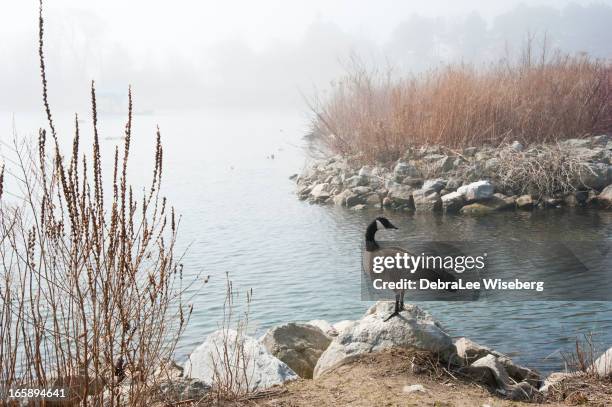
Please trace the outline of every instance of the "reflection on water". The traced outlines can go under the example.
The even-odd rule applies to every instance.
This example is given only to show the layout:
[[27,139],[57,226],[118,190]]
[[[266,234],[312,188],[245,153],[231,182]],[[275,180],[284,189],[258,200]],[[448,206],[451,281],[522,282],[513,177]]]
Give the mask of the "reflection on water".
[[[370,304],[360,301],[361,244],[366,225],[379,212],[375,211],[356,212],[334,207],[320,207],[296,200],[289,175],[300,170],[304,161],[301,149],[296,147],[305,131],[304,116],[291,112],[212,112],[208,111],[135,118],[132,170],[132,183],[139,184],[147,180],[152,158],[155,124],[160,123],[164,140],[165,192],[182,215],[180,244],[188,250],[184,262],[186,276],[211,275],[210,282],[204,286],[198,282],[192,289],[194,309],[190,327],[178,349],[182,358],[210,332],[215,329],[221,315],[225,274],[229,271],[237,291],[253,288],[252,318],[259,332],[278,323],[316,319],[338,320],[359,318]],[[467,336],[476,341],[512,355],[519,361],[546,371],[562,368],[560,351],[570,351],[578,334],[594,332],[599,343],[612,345],[612,302],[573,302],[481,301],[476,302],[429,302],[420,304],[442,322],[452,336]],[[533,240],[612,240],[612,212],[548,210],[531,212],[507,212],[484,217],[434,216],[393,213],[386,214],[400,229],[393,234],[381,235],[388,239],[408,241],[441,240],[483,240],[503,247],[505,242]],[[108,136],[122,135],[123,118],[110,116],[100,118],[101,131]],[[16,116],[17,129],[24,133],[34,133],[36,126],[27,126],[34,118]],[[10,116],[2,116],[2,139],[6,141],[10,134]],[[113,140],[103,140],[107,160],[112,159]],[[69,118],[57,127],[69,134]],[[275,160],[265,158],[274,152]]]

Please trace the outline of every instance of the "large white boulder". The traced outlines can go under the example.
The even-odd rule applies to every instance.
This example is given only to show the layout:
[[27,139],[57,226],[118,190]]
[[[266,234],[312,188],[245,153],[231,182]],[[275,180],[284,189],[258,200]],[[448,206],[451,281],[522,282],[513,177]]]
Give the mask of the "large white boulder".
[[428,314],[415,305],[406,305],[406,310],[402,311],[400,315],[384,321],[393,312],[394,302],[378,302],[369,309],[363,317],[345,328],[332,342],[319,359],[314,371],[314,379],[325,373],[363,354],[382,351],[387,349],[398,348],[426,350],[448,356],[454,353],[454,346],[451,339],[436,321]]
[[329,345],[331,341],[322,330],[314,326],[306,324],[287,323],[268,330],[261,341],[269,352],[285,363],[302,378],[312,378],[314,368],[319,358]]
[[612,376],[612,348],[610,348],[605,352],[598,358],[594,361],[593,366],[593,370],[601,377],[605,377]]
[[475,182],[459,187],[457,190],[458,193],[464,196],[467,201],[472,201],[488,199],[492,197],[494,192],[494,185],[490,181],[484,180],[479,181]]
[[350,327],[356,322],[352,320],[342,320],[333,324],[333,328],[334,328],[336,332],[335,336],[339,336],[337,335],[340,334],[345,330]]
[[184,373],[185,377],[197,378],[209,385],[214,385],[217,377],[233,377],[235,388],[251,391],[260,390],[298,378],[297,374],[283,362],[275,357],[260,343],[254,338],[244,335],[240,335],[234,330],[219,330],[210,334],[203,343],[192,352],[184,367]]

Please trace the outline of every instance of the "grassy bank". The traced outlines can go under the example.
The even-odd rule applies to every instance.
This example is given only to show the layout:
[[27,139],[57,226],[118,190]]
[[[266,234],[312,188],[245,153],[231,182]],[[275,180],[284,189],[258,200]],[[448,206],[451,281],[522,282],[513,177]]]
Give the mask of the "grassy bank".
[[467,64],[457,64],[440,67],[418,75],[399,78],[372,73],[356,64],[350,72],[334,85],[328,97],[314,101],[312,107],[314,114],[312,128],[314,137],[333,153],[360,157],[363,162],[386,162],[398,159],[409,146],[438,144],[453,148],[486,145],[497,146],[508,141],[517,140],[524,144],[543,143],[612,131],[612,68],[609,62],[594,60],[586,55],[572,56],[559,53],[547,54],[546,50],[535,53],[528,44],[520,57],[512,60],[507,58],[483,67],[477,67]]

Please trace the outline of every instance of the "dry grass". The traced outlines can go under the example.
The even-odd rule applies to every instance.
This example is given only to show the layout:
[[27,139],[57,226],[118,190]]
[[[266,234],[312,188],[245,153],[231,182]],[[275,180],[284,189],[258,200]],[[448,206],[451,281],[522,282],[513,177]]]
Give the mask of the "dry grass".
[[[39,47],[44,106],[49,128],[40,130],[37,146],[32,148],[14,141],[18,174],[13,174],[24,196],[22,200],[0,203],[0,405],[8,389],[18,387],[67,387],[69,399],[63,405],[148,405],[154,383],[154,372],[158,365],[172,356],[176,342],[185,328],[192,310],[181,302],[183,288],[182,265],[174,253],[179,219],[161,194],[163,151],[158,129],[151,182],[139,198],[128,182],[128,167],[132,127],[132,99],[130,91],[124,145],[115,149],[114,168],[108,192],[103,181],[97,124],[96,93],[92,82],[91,92],[94,138],[91,155],[81,151],[78,121],[76,117],[72,151],[67,154],[61,150],[49,103],[43,49],[43,22],[41,1]],[[3,178],[4,171],[0,171],[0,192]]]
[[573,352],[562,353],[565,364],[566,371],[573,372],[580,372],[592,377],[597,377],[597,373],[594,367],[594,363],[598,356],[598,351],[592,333],[584,334],[582,340],[577,338],[575,342],[575,347]]
[[411,145],[439,144],[451,147],[479,146],[486,143],[495,147],[508,140],[518,140],[524,144],[542,143],[589,134],[612,131],[612,69],[609,63],[592,59],[585,55],[572,56],[555,53],[549,56],[545,48],[536,59],[529,40],[522,55],[516,62],[508,58],[480,69],[464,64],[453,65],[431,70],[418,76],[399,79],[370,72],[357,62],[349,73],[333,87],[329,97],[315,100],[311,105],[315,117],[312,123],[313,135],[334,153],[359,156],[364,162],[387,162],[397,159]]
[[538,197],[563,195],[576,189],[576,186],[584,185],[584,181],[594,173],[589,166],[572,148],[556,144],[535,145],[528,151],[519,151],[508,147],[498,149],[498,161],[495,171],[495,176],[501,186],[516,191],[521,194],[527,193]]

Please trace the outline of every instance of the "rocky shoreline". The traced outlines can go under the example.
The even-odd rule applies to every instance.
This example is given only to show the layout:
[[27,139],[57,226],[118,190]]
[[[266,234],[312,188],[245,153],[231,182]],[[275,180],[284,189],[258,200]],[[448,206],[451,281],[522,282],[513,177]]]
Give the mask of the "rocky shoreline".
[[473,214],[482,214],[500,210],[572,207],[578,206],[605,209],[612,208],[612,137],[607,134],[578,139],[571,139],[552,144],[525,147],[517,141],[495,148],[488,146],[465,148],[458,151],[439,146],[428,146],[408,149],[400,159],[383,165],[358,165],[358,157],[334,157],[313,163],[302,172],[291,177],[297,183],[297,194],[300,199],[319,204],[332,204],[358,210],[367,208]]
[[[332,375],[342,366],[353,363],[359,358],[369,354],[376,354],[399,349],[425,353],[431,357],[452,376],[486,387],[491,394],[502,399],[518,401],[543,401],[550,390],[566,379],[586,373],[555,372],[545,378],[538,371],[514,363],[508,356],[480,345],[464,337],[452,338],[445,332],[444,327],[429,314],[415,305],[407,305],[400,317],[385,321],[394,306],[391,302],[376,302],[360,319],[332,324],[322,320],[316,320],[305,323],[289,323],[271,328],[261,338],[257,339],[228,330],[215,331],[192,353],[184,366],[172,365],[173,386],[181,390],[173,397],[181,399],[203,397],[214,388],[216,378],[232,376],[236,380],[233,384],[251,393],[258,392],[299,379],[309,379],[320,380],[327,375]],[[600,377],[609,377],[612,372],[612,347],[592,364],[592,372]],[[231,366],[223,362],[225,357],[234,362],[237,354],[244,358],[237,364],[249,373],[235,375]],[[423,367],[414,361],[410,367],[413,374],[423,373]],[[219,354],[219,348],[224,349],[224,354]]]

